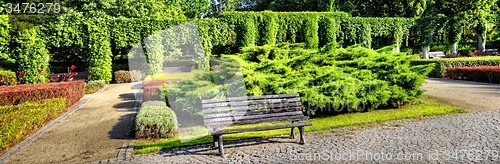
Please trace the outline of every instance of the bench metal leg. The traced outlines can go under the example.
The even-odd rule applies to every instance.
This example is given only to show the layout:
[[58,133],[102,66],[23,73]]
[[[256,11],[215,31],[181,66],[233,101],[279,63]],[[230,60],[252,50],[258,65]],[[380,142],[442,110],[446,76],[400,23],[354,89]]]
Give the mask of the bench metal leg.
[[218,136],[213,136],[213,147],[211,148],[215,149],[217,146]]
[[[292,127],[291,130],[290,138],[293,139],[295,138],[295,134],[294,129],[296,127]],[[292,125],[294,122],[295,121],[292,121]]]
[[304,127],[302,126],[303,127],[298,127],[300,132],[300,144],[305,144],[304,131]]
[[218,142],[219,152],[222,157],[224,156],[223,142],[223,138],[222,135],[218,135]]

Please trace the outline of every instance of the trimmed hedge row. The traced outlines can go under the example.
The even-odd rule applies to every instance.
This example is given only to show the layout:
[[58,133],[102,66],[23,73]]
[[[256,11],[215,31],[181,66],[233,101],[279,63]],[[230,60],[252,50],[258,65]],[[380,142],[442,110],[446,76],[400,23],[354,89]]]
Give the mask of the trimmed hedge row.
[[136,138],[144,138],[148,139],[157,138],[171,138],[177,136],[177,121],[176,114],[167,106],[165,102],[159,101],[149,101],[143,103],[139,112],[136,117]]
[[463,67],[451,68],[447,70],[446,77],[448,78],[460,80],[465,80],[482,82],[495,83],[500,83],[500,66],[479,66],[475,67]]
[[449,58],[433,59],[425,60],[427,59],[422,59],[412,60],[411,63],[413,65],[424,65],[434,63],[436,65],[429,75],[431,77],[436,77],[441,78],[446,76],[447,72],[448,69],[458,67],[483,66],[481,65],[492,66],[500,66],[500,56],[488,56],[486,57],[479,57],[457,58]]
[[21,104],[13,106],[0,106],[0,130],[2,135],[0,135],[0,152],[3,152],[12,145],[18,143],[25,137],[39,128],[43,126],[48,122],[57,117],[61,114],[66,111],[66,100],[63,98],[57,98],[51,99],[43,100],[39,102],[25,102]]
[[3,85],[15,85],[17,84],[17,80],[16,73],[11,71],[8,71],[0,70],[0,86]]
[[39,84],[26,85],[6,86],[0,87],[0,106],[17,105],[26,102],[30,101],[34,102],[38,102],[42,101],[46,99],[59,98],[65,98],[67,107],[71,106],[78,102],[84,95],[84,81],[72,81],[70,82],[49,83]]

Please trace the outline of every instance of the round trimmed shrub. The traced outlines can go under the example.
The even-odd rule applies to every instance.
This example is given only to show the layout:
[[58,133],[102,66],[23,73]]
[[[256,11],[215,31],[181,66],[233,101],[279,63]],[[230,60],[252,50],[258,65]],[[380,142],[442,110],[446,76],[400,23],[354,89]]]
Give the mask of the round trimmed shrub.
[[121,71],[118,71],[114,72],[115,80],[116,83],[130,83],[131,81],[131,75],[129,71],[119,70]]
[[175,113],[168,107],[166,106],[165,102],[157,101],[152,101],[148,102],[144,102],[141,106],[140,110],[136,117],[136,138],[150,139],[165,138],[174,138],[177,134],[177,121]]

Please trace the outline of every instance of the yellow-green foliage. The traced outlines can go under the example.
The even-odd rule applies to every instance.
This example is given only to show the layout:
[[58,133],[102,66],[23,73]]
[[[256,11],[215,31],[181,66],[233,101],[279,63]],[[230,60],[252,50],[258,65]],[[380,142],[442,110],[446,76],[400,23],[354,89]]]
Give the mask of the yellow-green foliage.
[[[16,22],[14,25],[14,30],[16,35],[13,36],[14,46],[12,48],[14,56],[18,69],[24,71],[23,79],[22,83],[29,84],[35,84],[41,82],[48,82],[49,78],[48,77],[50,73],[49,68],[49,55],[43,39],[40,36],[39,32],[33,23],[32,24],[25,22]],[[39,70],[43,70],[43,73],[40,74]]]
[[112,55],[109,34],[108,29],[106,25],[106,20],[101,18],[96,18],[91,21],[87,22],[89,37],[88,56],[89,54],[88,62],[89,66],[88,70],[89,74],[91,80],[103,80],[109,83],[112,79],[112,61],[111,57]]
[[219,84],[218,82],[228,82],[224,79],[238,75],[237,68],[241,66],[247,95],[264,95],[300,93],[305,111],[310,114],[339,112],[343,111],[364,110],[371,108],[377,108],[392,107],[409,103],[421,96],[423,92],[420,88],[428,74],[433,68],[433,64],[414,66],[410,66],[410,58],[403,53],[397,54],[393,52],[394,47],[387,47],[377,50],[373,50],[359,46],[354,46],[346,48],[339,48],[334,44],[329,44],[321,49],[305,49],[306,43],[300,44],[283,44],[247,47],[242,49],[242,53],[234,55],[223,55],[222,59],[231,62],[222,62],[221,67],[226,71],[215,71],[198,75],[192,79],[180,81],[165,88],[165,96],[175,97],[175,102],[169,102],[170,107],[175,110],[182,110],[194,114],[201,114],[201,100],[229,96],[225,93],[239,93],[238,83]]
[[320,111],[331,112],[336,112],[356,109],[377,108],[389,106],[397,106],[398,102],[402,104],[409,103],[424,93],[420,88],[428,74],[432,69],[433,65],[410,66],[410,60],[406,55],[393,53],[392,49],[376,51],[358,46],[354,46],[346,48],[339,48],[331,44],[320,50],[313,50],[301,48],[290,48],[290,45],[285,45],[252,47],[244,48],[243,53],[236,55],[227,55],[222,57],[234,59],[241,62],[248,95],[264,95],[288,93],[300,93],[306,112],[313,114]]
[[29,102],[24,103],[14,106],[0,106],[0,128],[1,132],[0,141],[0,150],[3,150],[9,147],[9,145],[14,144],[20,141],[32,132],[45,125],[49,121],[57,117],[61,114],[66,110],[66,99],[57,98],[55,99],[48,99],[37,103]]
[[11,71],[8,71],[0,70],[0,85],[15,85],[17,84],[17,80],[16,73]]

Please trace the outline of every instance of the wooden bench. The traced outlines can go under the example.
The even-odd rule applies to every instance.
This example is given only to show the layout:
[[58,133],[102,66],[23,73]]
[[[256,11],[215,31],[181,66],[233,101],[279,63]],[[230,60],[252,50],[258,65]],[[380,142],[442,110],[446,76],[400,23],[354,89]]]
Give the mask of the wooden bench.
[[441,58],[445,57],[445,56],[444,52],[440,51],[437,51],[433,52],[429,52],[429,58]]
[[[306,119],[307,121],[308,117],[303,115],[301,105],[299,94],[283,94],[281,95],[251,96],[252,97],[236,97],[219,99],[203,100],[202,102],[204,122],[206,127],[214,129],[208,134],[213,136],[213,146],[216,147],[216,141],[218,145],[220,156],[224,156],[223,143],[223,139],[222,135],[236,133],[277,129],[291,128],[291,138],[295,138],[294,128],[298,127],[300,134],[300,144],[305,144],[304,133],[304,126],[309,126],[313,124],[310,122],[301,122]],[[225,129],[222,128],[232,126],[276,122],[286,122],[288,121],[292,122],[289,124],[284,124],[269,126],[261,126],[253,128]]]
[[484,50],[483,54],[488,55],[499,55],[498,49],[485,49],[485,52]]

